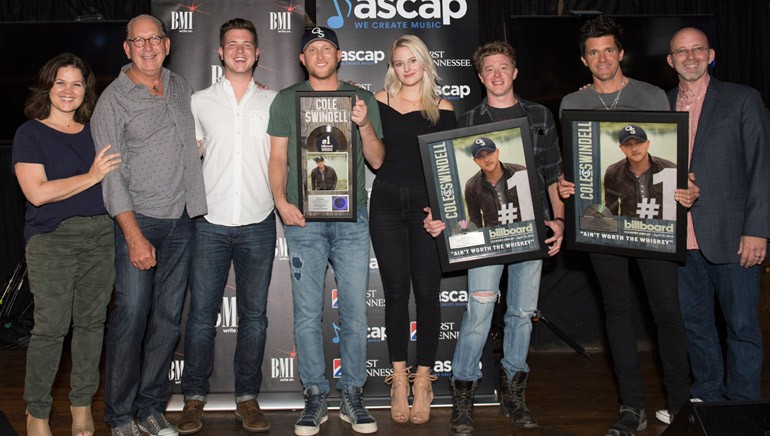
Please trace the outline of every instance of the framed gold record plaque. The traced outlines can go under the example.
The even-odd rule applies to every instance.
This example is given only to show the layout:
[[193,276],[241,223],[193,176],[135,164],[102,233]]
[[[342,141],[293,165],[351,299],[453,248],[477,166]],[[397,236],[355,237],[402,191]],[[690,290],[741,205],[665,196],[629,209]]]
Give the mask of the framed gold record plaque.
[[304,91],[296,93],[298,137],[297,157],[298,169],[299,208],[307,221],[355,221],[357,208],[356,199],[356,183],[355,170],[357,166],[357,136],[353,134],[355,126],[351,118],[351,113],[356,97],[355,91],[336,91],[324,92]]

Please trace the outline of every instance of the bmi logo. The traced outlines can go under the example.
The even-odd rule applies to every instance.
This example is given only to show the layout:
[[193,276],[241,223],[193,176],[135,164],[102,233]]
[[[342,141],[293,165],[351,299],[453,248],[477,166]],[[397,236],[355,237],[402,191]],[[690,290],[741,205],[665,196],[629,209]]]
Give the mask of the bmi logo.
[[410,324],[410,341],[416,341],[417,339],[417,322],[415,321],[411,321]]
[[291,33],[291,12],[269,12],[270,24],[270,30],[274,30],[280,33]]
[[333,377],[336,378],[341,378],[342,374],[342,366],[341,359],[339,358],[334,358],[333,361]]
[[172,360],[168,375],[168,379],[175,384],[180,384],[184,368],[184,360],[177,359]]
[[237,314],[237,297],[229,297],[225,296],[222,300],[222,307],[217,319],[216,327],[221,327],[223,333],[236,333],[238,325]]
[[193,33],[193,11],[184,11],[182,12],[171,12],[171,30],[176,30],[181,33]]
[[332,308],[337,308],[339,307],[338,300],[338,290],[339,289],[336,288],[332,289],[331,297],[332,299]]
[[290,357],[283,357],[281,358],[271,358],[271,377],[280,381],[294,381],[294,359]]

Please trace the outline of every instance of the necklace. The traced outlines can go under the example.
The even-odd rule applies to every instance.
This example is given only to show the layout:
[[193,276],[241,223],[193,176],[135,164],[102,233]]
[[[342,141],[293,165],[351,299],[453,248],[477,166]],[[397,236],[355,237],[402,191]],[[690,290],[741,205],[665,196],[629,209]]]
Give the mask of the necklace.
[[615,109],[618,103],[623,90],[626,83],[624,79],[623,81],[622,79],[620,88],[610,106],[608,106],[603,99],[598,91],[594,88],[592,88],[601,102],[604,108],[609,111]]
[[144,85],[148,88],[153,95],[159,95],[163,93],[159,88],[159,84],[151,84],[145,81],[141,78],[134,72],[131,66],[127,71],[135,80]]

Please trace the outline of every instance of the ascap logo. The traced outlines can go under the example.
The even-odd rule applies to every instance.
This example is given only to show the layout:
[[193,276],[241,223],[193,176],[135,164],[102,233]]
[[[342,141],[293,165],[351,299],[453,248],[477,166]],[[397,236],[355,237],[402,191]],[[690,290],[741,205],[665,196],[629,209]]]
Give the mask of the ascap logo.
[[370,270],[378,270],[379,268],[378,262],[375,256],[374,258],[370,258],[369,267]]
[[171,31],[175,30],[181,33],[193,33],[193,10],[189,11],[177,12],[171,12]]
[[[452,360],[445,360],[443,361],[435,361],[434,367],[433,369],[436,374],[440,376],[449,376],[452,371]],[[482,364],[483,363],[479,362],[479,368],[482,369]]]
[[[338,14],[328,18],[326,23],[330,28],[337,29],[343,27],[345,23],[345,19],[350,17],[351,13],[359,20],[383,20],[372,23],[372,28],[401,28],[410,23],[412,28],[422,28],[426,27],[435,28],[451,24],[452,20],[464,17],[468,9],[466,0],[357,0],[354,5],[350,0],[346,0],[347,8],[343,13],[339,0],[332,0]],[[360,21],[355,23],[356,27],[369,28],[369,21]],[[398,23],[398,26],[382,26],[383,23]]]
[[385,340],[387,336],[386,333],[386,328],[383,326],[377,326],[373,327],[367,327],[367,338],[368,342],[381,342]]
[[294,359],[289,357],[282,358],[271,358],[271,378],[284,382],[294,381],[295,374],[294,369],[295,371]]
[[222,333],[233,333],[237,332],[238,323],[237,314],[237,301],[236,297],[223,297],[221,310],[217,318],[216,328],[222,326]]
[[466,290],[445,290],[440,292],[439,300],[442,306],[461,306],[468,302],[468,294]]
[[363,50],[357,51],[352,50],[350,51],[342,51],[342,56],[341,61],[353,65],[372,65],[377,64],[385,59],[385,51],[367,51]]
[[416,341],[417,339],[417,322],[415,321],[411,321],[410,324],[410,341]]
[[280,33],[291,33],[291,12],[269,12],[269,28]]
[[469,95],[471,91],[470,86],[466,85],[445,85],[443,86],[436,86],[437,93],[441,95],[448,100],[458,100],[463,98]]
[[175,359],[171,361],[171,365],[169,371],[168,376],[168,380],[176,384],[180,384],[183,373],[184,367],[184,360]]
[[449,375],[452,371],[452,360],[445,360],[443,361],[435,361],[433,371],[438,375]]
[[333,377],[336,378],[341,378],[342,374],[342,366],[341,359],[339,358],[334,358],[332,367],[333,369]]

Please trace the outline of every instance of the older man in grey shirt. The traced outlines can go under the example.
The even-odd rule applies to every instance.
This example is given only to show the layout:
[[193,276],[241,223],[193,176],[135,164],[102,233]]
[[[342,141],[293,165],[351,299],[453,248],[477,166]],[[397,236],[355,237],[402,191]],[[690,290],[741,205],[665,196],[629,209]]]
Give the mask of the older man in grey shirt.
[[190,107],[191,88],[184,78],[162,67],[171,47],[161,21],[149,15],[141,15],[129,21],[124,49],[131,62],[103,92],[92,117],[92,130],[97,150],[111,144],[123,157],[121,168],[103,181],[104,200],[108,211],[116,222],[116,278],[114,307],[110,317],[106,341],[105,419],[112,429],[112,435],[138,435],[138,427],[151,435],[175,436],[178,432],[163,416],[171,391],[167,373],[178,338],[181,313],[194,244],[194,227],[191,218],[207,212],[202,172],[194,134],[194,123]]

